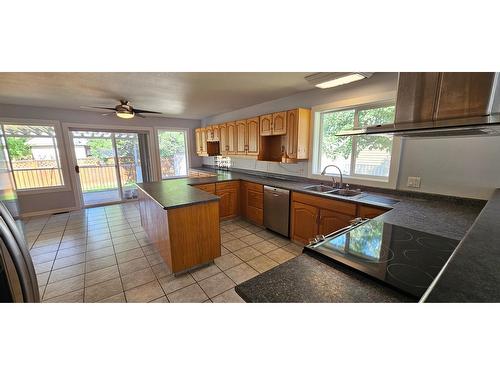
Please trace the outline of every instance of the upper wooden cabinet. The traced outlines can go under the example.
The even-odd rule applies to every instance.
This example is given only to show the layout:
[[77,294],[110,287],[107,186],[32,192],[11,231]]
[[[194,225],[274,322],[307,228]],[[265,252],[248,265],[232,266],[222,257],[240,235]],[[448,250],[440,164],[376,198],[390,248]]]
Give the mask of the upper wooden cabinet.
[[245,154],[247,150],[247,145],[246,141],[247,137],[247,131],[246,120],[241,120],[236,122],[236,150],[237,154]]
[[310,109],[297,108],[299,109],[290,110],[286,112],[287,118],[287,130],[285,144],[286,150],[286,157],[290,159],[303,160],[308,159],[309,155],[310,118],[311,114]]
[[227,124],[226,122],[227,134],[227,154],[229,155],[233,155],[237,153],[237,140],[236,123],[234,122],[228,122]]
[[228,154],[229,148],[228,139],[227,126],[226,124],[223,124],[219,125],[219,139],[220,145],[219,143],[220,154],[224,156]]
[[247,147],[246,152],[247,155],[259,155],[259,116],[254,118],[248,119],[246,121],[246,143]]
[[260,116],[260,134],[261,136],[265,136],[272,135],[272,114],[266,114],[268,115],[264,115]]
[[206,128],[197,128],[199,129],[195,129],[195,133],[196,151],[199,156],[207,156],[207,132]]
[[272,127],[272,134],[275,135],[283,135],[287,133],[287,112],[286,111],[282,112],[273,113],[272,118],[273,118]]
[[286,123],[287,120],[286,111],[282,112],[278,112],[271,114],[263,115],[259,117],[260,121],[260,136],[282,135],[286,134],[287,130]]

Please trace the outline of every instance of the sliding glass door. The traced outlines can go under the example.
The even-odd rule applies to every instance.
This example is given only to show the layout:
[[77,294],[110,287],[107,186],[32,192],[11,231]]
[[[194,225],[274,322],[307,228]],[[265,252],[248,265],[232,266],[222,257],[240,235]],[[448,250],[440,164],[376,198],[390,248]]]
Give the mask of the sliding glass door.
[[143,173],[142,168],[139,137],[137,133],[97,131],[88,131],[72,130],[71,134],[73,143],[75,159],[75,171],[78,177],[83,204],[87,206],[110,203],[137,198],[137,190],[134,184],[143,181]]

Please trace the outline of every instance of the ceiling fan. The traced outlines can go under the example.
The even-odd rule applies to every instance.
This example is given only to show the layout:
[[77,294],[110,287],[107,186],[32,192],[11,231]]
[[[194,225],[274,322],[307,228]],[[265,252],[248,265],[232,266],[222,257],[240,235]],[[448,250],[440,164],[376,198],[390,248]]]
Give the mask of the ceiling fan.
[[151,111],[141,109],[137,109],[133,108],[129,101],[125,100],[120,100],[120,104],[114,107],[103,107],[95,106],[97,107],[89,106],[81,106],[81,108],[96,109],[100,109],[114,111],[112,112],[104,113],[101,115],[106,116],[116,114],[117,117],[125,119],[130,119],[136,117],[146,118],[143,114],[162,114],[161,112]]

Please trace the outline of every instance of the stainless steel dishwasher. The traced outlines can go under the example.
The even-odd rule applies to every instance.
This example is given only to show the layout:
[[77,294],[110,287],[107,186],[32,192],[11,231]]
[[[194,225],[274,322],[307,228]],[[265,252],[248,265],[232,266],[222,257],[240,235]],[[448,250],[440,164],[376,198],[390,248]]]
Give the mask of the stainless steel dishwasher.
[[290,194],[289,190],[282,189],[269,186],[264,186],[264,226],[269,229],[288,237],[289,235],[289,211],[290,199],[289,201]]

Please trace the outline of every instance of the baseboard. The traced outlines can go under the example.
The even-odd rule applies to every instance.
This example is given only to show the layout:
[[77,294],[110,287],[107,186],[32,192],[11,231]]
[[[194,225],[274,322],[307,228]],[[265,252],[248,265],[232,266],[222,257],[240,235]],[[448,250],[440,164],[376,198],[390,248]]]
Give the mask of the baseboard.
[[53,209],[49,210],[32,212],[26,213],[22,213],[19,217],[23,219],[36,216],[40,216],[44,215],[55,214],[63,212],[74,211],[79,210],[79,208],[77,207],[71,207],[67,208],[63,208]]

